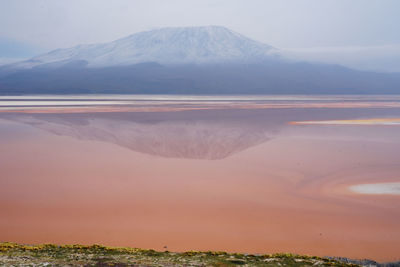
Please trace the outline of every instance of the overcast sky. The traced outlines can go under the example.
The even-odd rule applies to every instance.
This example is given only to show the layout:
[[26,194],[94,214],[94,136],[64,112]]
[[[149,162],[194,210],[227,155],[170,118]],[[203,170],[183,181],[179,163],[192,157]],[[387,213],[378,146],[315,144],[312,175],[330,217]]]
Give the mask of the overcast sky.
[[108,42],[136,32],[160,27],[177,26],[221,25],[278,48],[293,49],[304,56],[310,54],[310,48],[319,47],[317,52],[321,55],[321,47],[329,47],[330,51],[335,47],[339,47],[343,51],[349,47],[355,48],[374,47],[375,51],[389,46],[400,55],[400,38],[400,1],[396,0],[0,0],[0,57],[25,57],[41,52],[62,47],[69,47],[77,44],[88,43]]

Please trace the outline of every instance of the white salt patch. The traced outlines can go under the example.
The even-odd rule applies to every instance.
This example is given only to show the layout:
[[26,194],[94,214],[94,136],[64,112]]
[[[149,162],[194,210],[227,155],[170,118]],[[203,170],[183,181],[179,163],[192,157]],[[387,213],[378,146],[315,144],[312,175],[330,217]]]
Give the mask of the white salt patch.
[[384,183],[366,184],[362,184],[351,186],[350,189],[354,192],[361,194],[385,194],[396,195],[400,195],[400,182],[396,182],[392,183]]

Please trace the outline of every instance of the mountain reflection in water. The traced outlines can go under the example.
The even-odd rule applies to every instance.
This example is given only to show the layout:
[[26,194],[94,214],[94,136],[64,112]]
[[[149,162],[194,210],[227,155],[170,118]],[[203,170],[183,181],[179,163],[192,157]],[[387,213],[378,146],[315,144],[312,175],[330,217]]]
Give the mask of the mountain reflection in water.
[[397,183],[399,178],[400,127],[384,125],[367,125],[295,124],[290,122],[342,121],[351,122],[391,121],[400,117],[400,108],[256,108],[248,109],[223,106],[213,110],[209,109],[176,111],[182,103],[167,106],[172,111],[123,112],[80,106],[73,110],[36,107],[35,112],[23,110],[0,112],[0,146],[4,152],[0,154],[0,233],[3,239],[24,243],[99,243],[115,246],[130,246],[159,249],[167,244],[170,251],[195,250],[221,250],[266,253],[286,251],[303,254],[338,255],[355,258],[367,257],[379,260],[396,260],[400,246],[399,215],[400,205],[397,195],[356,194],[348,188],[362,184]]
[[[58,135],[68,136],[83,140],[91,140],[112,143],[130,149],[134,151],[151,155],[172,158],[202,159],[213,160],[222,159],[249,148],[270,140],[281,125],[271,120],[252,120],[246,117],[239,118],[235,120],[217,117],[179,118],[174,117],[153,121],[142,121],[132,114],[125,114],[119,118],[106,113],[95,113],[91,114],[44,114],[25,114],[13,116],[11,120],[30,125],[36,128]],[[151,119],[155,114],[143,114]]]

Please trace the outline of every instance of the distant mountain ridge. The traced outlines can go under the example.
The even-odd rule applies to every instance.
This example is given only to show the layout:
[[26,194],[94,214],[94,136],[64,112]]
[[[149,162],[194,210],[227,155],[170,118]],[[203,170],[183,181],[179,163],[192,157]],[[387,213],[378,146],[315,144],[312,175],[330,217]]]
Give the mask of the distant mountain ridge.
[[87,67],[99,67],[124,66],[147,62],[156,62],[160,64],[197,64],[231,62],[253,62],[270,56],[271,46],[252,40],[240,34],[220,26],[207,26],[205,27],[186,27],[166,28],[136,33],[126,37],[108,43],[84,45],[79,45],[71,48],[63,49],[58,49],[45,54],[34,57],[29,60],[12,64],[16,68],[30,68],[38,66],[55,66],[57,67],[75,62],[85,63]]
[[81,45],[66,49],[60,49],[19,62],[0,67],[0,94],[70,94],[93,93],[129,94],[288,94],[400,94],[400,73],[381,73],[357,71],[337,65],[307,63],[290,61],[278,55],[276,49],[268,45],[253,40],[220,26],[164,28],[137,33],[115,41],[101,44]]

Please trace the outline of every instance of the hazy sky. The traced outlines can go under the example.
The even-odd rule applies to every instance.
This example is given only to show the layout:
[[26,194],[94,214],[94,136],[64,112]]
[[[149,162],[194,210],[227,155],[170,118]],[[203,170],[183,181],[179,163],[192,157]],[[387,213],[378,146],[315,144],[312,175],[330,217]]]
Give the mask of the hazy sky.
[[111,0],[0,0],[0,57],[23,57],[27,55],[62,47],[68,47],[82,43],[108,42],[139,31],[168,26],[184,26],[221,25],[278,48],[298,48],[328,47],[361,47],[400,46],[400,1],[396,0]]

